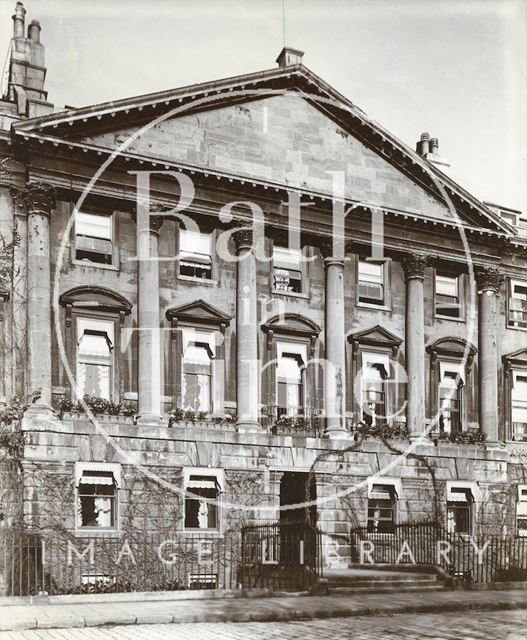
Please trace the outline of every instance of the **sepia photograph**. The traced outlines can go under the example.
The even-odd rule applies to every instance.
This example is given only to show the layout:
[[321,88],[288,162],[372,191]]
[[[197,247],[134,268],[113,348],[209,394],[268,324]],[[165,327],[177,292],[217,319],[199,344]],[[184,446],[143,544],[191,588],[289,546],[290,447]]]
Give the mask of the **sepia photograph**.
[[526,640],[527,611],[527,0],[90,0],[0,0],[0,516],[0,640],[313,640]]

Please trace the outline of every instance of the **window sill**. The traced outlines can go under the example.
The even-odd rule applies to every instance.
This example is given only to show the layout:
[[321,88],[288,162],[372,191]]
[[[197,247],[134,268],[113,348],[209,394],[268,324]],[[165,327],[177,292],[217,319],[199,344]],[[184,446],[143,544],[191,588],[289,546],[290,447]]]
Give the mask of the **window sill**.
[[186,282],[197,284],[202,284],[208,286],[218,286],[219,283],[218,280],[189,276],[178,274],[176,279]]
[[290,297],[308,300],[309,298],[309,294],[305,293],[289,292],[281,291],[272,289],[271,291],[272,295]]
[[517,331],[521,331],[525,332],[527,331],[527,327],[518,327],[507,324],[506,328],[510,330]]
[[109,265],[107,264],[99,263],[74,259],[72,261],[73,265],[92,268],[107,270],[112,271],[119,271],[119,266],[113,264]]
[[223,538],[223,532],[218,530],[212,529],[203,529],[197,528],[195,529],[184,529],[183,531],[184,535],[191,536],[201,535],[212,538]]
[[112,529],[92,528],[94,529],[86,528],[75,528],[75,535],[79,537],[119,537],[122,533],[117,529]]
[[460,323],[465,323],[466,321],[467,320],[463,317],[456,317],[446,316],[434,313],[434,319],[437,319],[450,321]]
[[370,303],[362,302],[359,301],[355,303],[357,307],[379,310],[380,311],[391,312],[391,307],[389,307],[385,305],[378,305]]

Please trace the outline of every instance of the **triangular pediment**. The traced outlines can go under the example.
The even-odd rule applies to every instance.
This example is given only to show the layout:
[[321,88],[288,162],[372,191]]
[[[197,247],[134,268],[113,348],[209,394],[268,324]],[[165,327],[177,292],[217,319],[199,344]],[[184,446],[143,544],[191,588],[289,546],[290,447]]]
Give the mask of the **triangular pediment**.
[[349,335],[347,340],[354,346],[361,345],[374,346],[394,349],[395,351],[401,344],[403,340],[380,325],[376,325],[372,327]]
[[454,223],[453,208],[468,225],[508,233],[515,233],[497,215],[384,129],[353,104],[302,65],[287,67],[79,109],[28,120],[13,125],[13,137],[27,141],[31,139],[54,147],[110,154],[119,148],[122,156],[144,165],[145,161],[164,162],[205,173],[219,172],[232,181],[256,180],[263,183],[327,196],[333,196],[333,172],[344,172],[346,201],[396,212],[409,212],[427,219]]
[[504,355],[502,358],[506,365],[510,366],[517,365],[523,366],[527,366],[527,348],[521,348],[511,353]]
[[199,299],[190,303],[168,309],[166,313],[166,317],[174,326],[181,322],[198,323],[221,327],[227,326],[231,320],[231,316],[203,300]]

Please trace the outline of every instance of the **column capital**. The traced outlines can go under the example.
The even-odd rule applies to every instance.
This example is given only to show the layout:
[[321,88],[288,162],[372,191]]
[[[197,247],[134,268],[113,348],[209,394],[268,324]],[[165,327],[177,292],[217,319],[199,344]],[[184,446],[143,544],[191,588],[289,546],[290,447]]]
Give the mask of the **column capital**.
[[324,260],[324,264],[325,268],[329,267],[330,266],[337,266],[343,268],[344,266],[344,258],[338,258],[334,257],[330,256],[332,257],[325,257]]
[[21,190],[19,196],[26,208],[27,213],[37,213],[45,215],[49,217],[56,201],[56,192],[54,186],[41,182],[32,182],[27,184],[23,190]]
[[406,279],[424,279],[424,275],[425,267],[427,266],[428,258],[423,254],[415,252],[410,252],[405,254],[401,262],[404,270]]
[[26,214],[25,188],[19,188],[13,185],[11,185],[9,189],[13,202],[15,206],[15,214],[22,215]]
[[494,267],[477,267],[475,271],[475,276],[478,287],[478,293],[483,293],[489,290],[497,295],[504,280],[504,276],[498,268]]
[[252,249],[253,243],[253,232],[252,228],[240,228],[233,232],[232,236],[236,246],[237,253],[245,248]]
[[150,223],[149,227],[151,232],[158,234],[165,220],[165,217],[161,215],[151,215],[149,221]]

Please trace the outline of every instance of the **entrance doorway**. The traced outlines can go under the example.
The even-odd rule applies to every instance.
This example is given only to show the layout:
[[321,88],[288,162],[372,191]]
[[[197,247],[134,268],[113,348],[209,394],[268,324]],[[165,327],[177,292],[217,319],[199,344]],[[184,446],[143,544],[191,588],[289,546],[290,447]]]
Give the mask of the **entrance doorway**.
[[300,505],[287,509],[280,508],[280,523],[283,524],[294,522],[308,523],[315,527],[317,522],[317,511],[316,504],[308,506],[304,506],[306,502],[311,502],[316,500],[316,482],[315,475],[304,472],[284,472],[280,484],[280,507],[291,505]]

